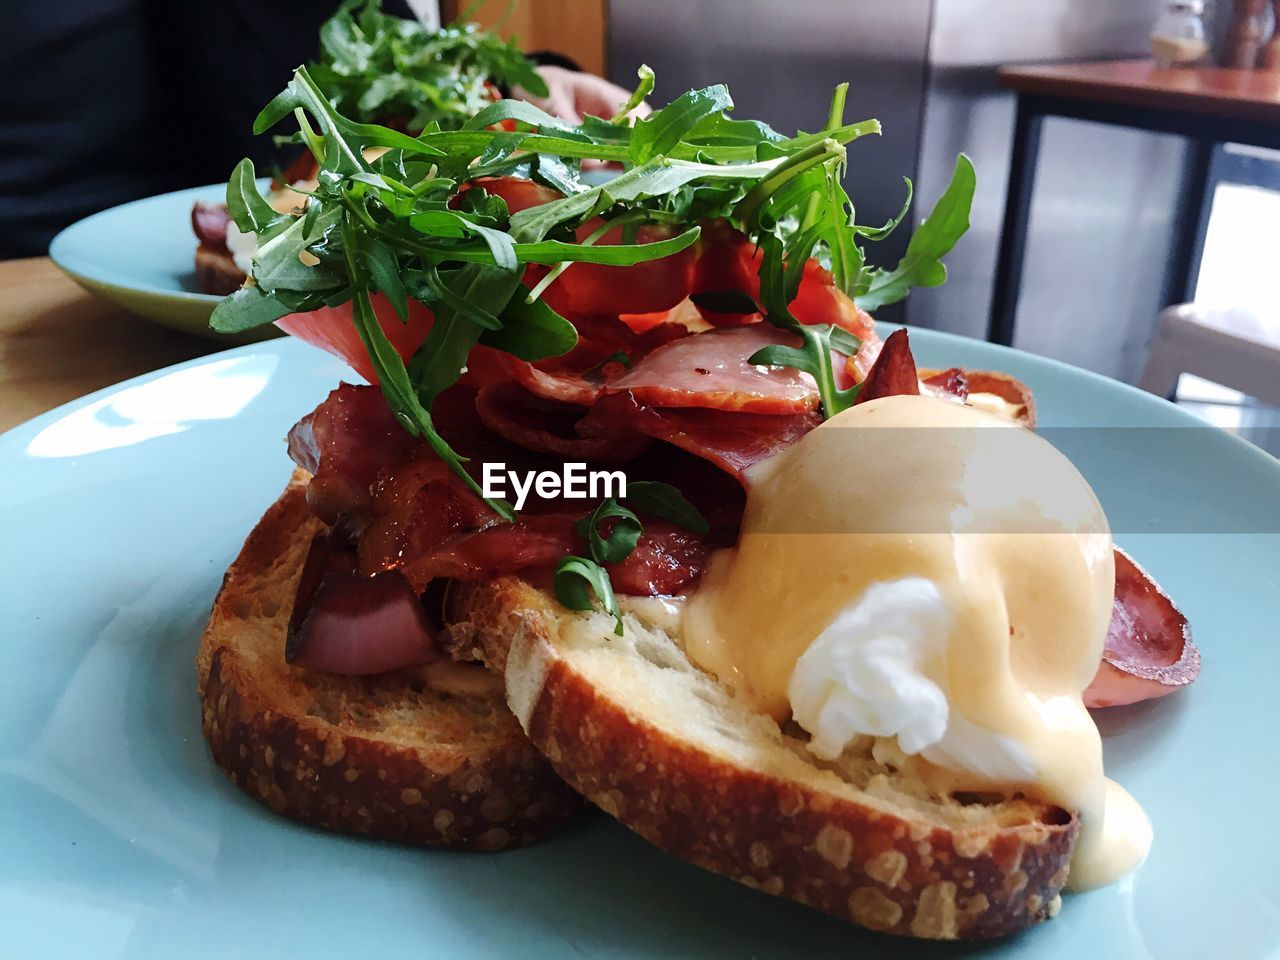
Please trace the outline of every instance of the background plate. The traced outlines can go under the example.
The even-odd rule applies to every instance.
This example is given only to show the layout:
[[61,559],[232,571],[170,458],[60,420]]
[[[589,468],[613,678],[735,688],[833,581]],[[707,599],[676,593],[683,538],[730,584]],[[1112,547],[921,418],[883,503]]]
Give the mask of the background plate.
[[50,244],[49,255],[58,266],[88,290],[156,323],[193,334],[230,343],[253,342],[280,336],[275,327],[268,326],[236,336],[216,334],[207,326],[213,309],[221,297],[199,292],[195,282],[194,253],[198,242],[191,228],[191,208],[196,201],[224,202],[226,183],[178,191],[134,201],[94,214],[62,230]]
[[378,955],[544,957],[701,956],[1107,958],[1270,958],[1280,943],[1280,836],[1271,813],[1280,785],[1275,763],[1280,665],[1280,463],[1134,389],[1042,359],[919,330],[913,335],[922,365],[1005,369],[1034,387],[1044,422],[1054,433],[1098,491],[1124,544],[1161,581],[1191,618],[1204,656],[1204,677],[1186,693],[1101,715],[1108,770],[1145,804],[1155,825],[1155,847],[1144,868],[1117,886],[1068,898],[1058,919],[1004,943],[982,946],[918,944],[879,937],[668,858],[600,814],[524,851],[496,855],[431,852],[325,834],[279,819],[240,793],[210,761],[200,733],[193,656],[212,596],[244,536],[290,475],[282,437],[345,373],[341,364],[292,340],[247,347],[161,371],[70,404],[0,437],[0,524],[7,548],[0,585],[0,955],[23,957],[317,957]]

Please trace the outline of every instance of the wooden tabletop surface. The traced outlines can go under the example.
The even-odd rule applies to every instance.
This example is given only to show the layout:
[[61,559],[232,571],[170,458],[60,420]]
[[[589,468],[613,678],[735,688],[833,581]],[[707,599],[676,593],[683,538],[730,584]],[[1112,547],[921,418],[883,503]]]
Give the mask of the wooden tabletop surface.
[[159,327],[86,292],[56,268],[48,258],[0,261],[0,432],[10,428],[49,409],[103,387],[164,366],[223,349],[225,345]]
[[1022,93],[1111,102],[1142,108],[1166,109],[1225,116],[1248,121],[1280,124],[1280,72],[1218,68],[1159,68],[1150,60],[1003,67],[999,78],[1004,86]]

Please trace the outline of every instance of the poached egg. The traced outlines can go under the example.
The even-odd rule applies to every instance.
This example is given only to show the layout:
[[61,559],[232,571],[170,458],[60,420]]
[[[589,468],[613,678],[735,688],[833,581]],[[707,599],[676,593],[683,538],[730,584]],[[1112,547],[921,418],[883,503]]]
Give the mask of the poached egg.
[[1091,488],[1067,458],[1036,434],[993,414],[931,396],[894,396],[859,404],[832,418],[787,450],[753,468],[739,545],[716,556],[682,616],[687,649],[693,660],[780,724],[790,717],[810,734],[809,750],[827,760],[871,736],[878,750],[941,790],[1018,789],[1078,813],[1081,824],[1068,885],[1079,890],[1111,882],[1141,863],[1150,843],[1150,827],[1136,802],[1103,776],[1101,739],[1081,697],[1098,668],[1111,615],[1115,580],[1113,545],[1106,517]]

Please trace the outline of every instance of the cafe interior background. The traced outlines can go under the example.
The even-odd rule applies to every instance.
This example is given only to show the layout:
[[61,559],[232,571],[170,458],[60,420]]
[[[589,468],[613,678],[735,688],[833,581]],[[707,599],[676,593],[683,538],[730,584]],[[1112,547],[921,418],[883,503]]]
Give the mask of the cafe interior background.
[[[1180,57],[1196,63],[1176,70],[1231,66],[1257,71],[1248,84],[1266,117],[1254,125],[1280,131],[1280,36],[1275,31],[1277,0],[900,0],[870,3],[816,0],[558,0],[488,0],[468,13],[532,50],[556,52],[629,88],[642,61],[655,67],[662,95],[714,82],[727,82],[740,111],[784,130],[820,128],[832,85],[850,80],[850,112],[882,120],[883,141],[853,154],[849,167],[862,222],[886,221],[901,205],[905,172],[923,199],[942,193],[956,152],[968,152],[980,173],[971,230],[948,259],[949,281],[879,316],[983,339],[995,334],[993,295],[1001,269],[1017,96],[999,74],[1002,66]],[[1021,253],[1021,277],[1003,336],[1017,347],[1175,396],[1150,364],[1163,309],[1189,301],[1176,319],[1184,337],[1175,400],[1212,422],[1280,454],[1280,321],[1276,224],[1280,221],[1280,152],[1255,145],[1198,141],[1195,135],[1213,125],[1212,111],[1181,117],[1191,135],[1146,130],[1140,106],[1122,123],[1047,116],[1041,126]],[[244,2],[169,4],[84,1],[13,5],[0,96],[0,256],[38,258],[56,230],[103,206],[222,178],[245,148],[252,115],[276,87],[281,70],[314,56],[315,28],[336,3],[278,4],[276,21],[250,38],[280,64],[274,71],[235,68],[219,56],[247,31],[252,5]],[[42,311],[55,309],[33,279],[0,301],[0,370],[15,371],[43,363]],[[166,362],[219,349],[218,343],[167,332],[163,351],[136,350],[135,364]],[[137,324],[136,344],[145,343],[144,324],[106,307],[98,326]],[[420,17],[457,16],[459,4],[409,3]],[[48,393],[55,403],[144,369],[93,382],[91,369],[71,394]],[[139,111],[159,97],[167,114],[158,133]],[[18,277],[48,278],[37,259],[21,259]],[[894,262],[909,238],[900,230],[881,253]],[[41,411],[12,405],[0,429]],[[104,129],[102,103],[126,122]],[[110,169],[110,155],[130,161],[129,174]],[[240,122],[244,136],[213,138]]]

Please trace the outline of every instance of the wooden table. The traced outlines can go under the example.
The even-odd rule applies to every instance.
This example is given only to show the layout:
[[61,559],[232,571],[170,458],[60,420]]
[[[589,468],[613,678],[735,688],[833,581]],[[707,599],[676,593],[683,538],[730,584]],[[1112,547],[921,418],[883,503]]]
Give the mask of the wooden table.
[[156,326],[84,291],[44,257],[0,262],[0,431],[4,431],[51,408],[108,385],[174,363],[223,349],[225,345]]
[[1280,149],[1280,73],[1216,68],[1159,68],[1147,60],[1001,68],[999,81],[1018,95],[1010,173],[987,339],[1004,344],[1012,344],[1042,122],[1045,117],[1055,116],[1185,136],[1192,144],[1175,224],[1177,231],[1164,301],[1168,304],[1191,299],[1211,201],[1212,166],[1217,148],[1226,142]]

